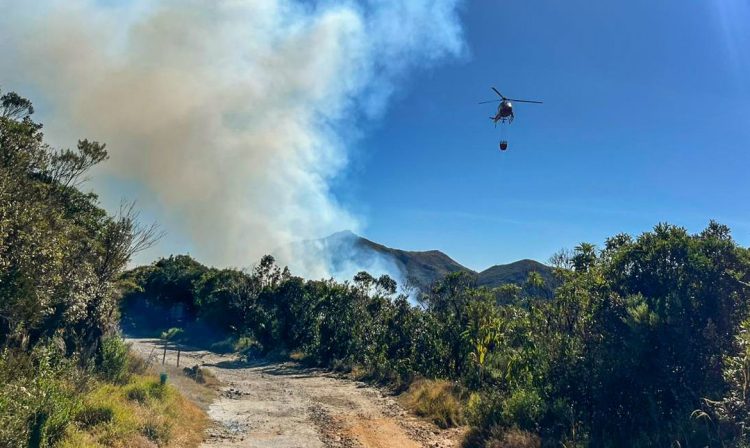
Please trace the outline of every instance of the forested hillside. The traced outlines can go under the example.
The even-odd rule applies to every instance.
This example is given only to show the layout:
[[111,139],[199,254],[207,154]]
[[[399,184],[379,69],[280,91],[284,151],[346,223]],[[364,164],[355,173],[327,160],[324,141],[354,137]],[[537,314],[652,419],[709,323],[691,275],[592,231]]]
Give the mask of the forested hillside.
[[174,434],[181,431],[180,443],[200,438],[204,419],[200,411],[158,380],[145,374],[145,364],[131,356],[118,333],[118,302],[122,286],[119,276],[133,253],[151,244],[156,236],[154,227],[139,227],[133,205],[123,204],[118,215],[111,216],[99,207],[96,195],[79,189],[88,170],[108,157],[103,144],[82,139],[75,150],[57,150],[44,143],[41,124],[32,120],[33,107],[29,101],[13,93],[4,93],[0,101],[0,447],[70,447],[176,445]]
[[507,264],[496,265],[478,273],[477,283],[479,286],[496,287],[506,284],[524,285],[528,278],[530,273],[534,272],[538,274],[542,280],[540,290],[535,291],[535,294],[550,297],[553,295],[554,290],[560,283],[559,279],[555,276],[553,270],[548,266],[533,260],[526,259]]
[[[734,243],[728,228],[712,221],[704,231],[694,235],[679,227],[662,223],[641,236],[615,235],[600,248],[585,243],[554,256],[556,281],[561,282],[552,299],[539,298],[545,280],[538,274],[529,275],[523,287],[508,284],[496,289],[478,286],[476,277],[466,272],[451,273],[419,298],[419,307],[397,294],[394,280],[360,273],[350,282],[304,280],[277,266],[271,257],[264,257],[251,272],[209,268],[186,256],[171,257],[126,273],[125,280],[133,285],[123,303],[130,330],[157,331],[179,323],[195,341],[243,350],[248,356],[287,352],[316,365],[367,373],[365,377],[401,388],[412,386],[416,409],[446,426],[467,421],[474,429],[466,443],[470,446],[629,447],[676,446],[746,446],[750,439],[746,431],[750,406],[746,387],[750,362],[750,323],[747,306],[750,289],[750,252]],[[452,382],[416,382],[420,378]]]

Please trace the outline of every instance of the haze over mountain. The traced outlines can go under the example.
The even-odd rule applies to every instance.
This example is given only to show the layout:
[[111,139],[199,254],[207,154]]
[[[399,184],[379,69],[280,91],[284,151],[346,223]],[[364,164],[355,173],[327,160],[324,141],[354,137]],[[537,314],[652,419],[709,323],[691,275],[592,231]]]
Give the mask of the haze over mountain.
[[412,286],[424,288],[454,272],[463,271],[476,274],[478,286],[496,287],[508,283],[522,285],[527,279],[529,272],[537,271],[545,281],[546,289],[551,291],[557,283],[552,273],[552,268],[534,260],[525,259],[506,264],[495,265],[479,272],[466,267],[439,250],[409,251],[389,247],[362,237],[348,230],[335,233],[325,238],[303,241],[295,244],[291,252],[304,252],[308,257],[312,255],[320,259],[326,260],[334,273],[343,278],[351,278],[353,274],[361,270],[370,271],[375,274],[386,273],[397,279],[400,283],[407,282]]

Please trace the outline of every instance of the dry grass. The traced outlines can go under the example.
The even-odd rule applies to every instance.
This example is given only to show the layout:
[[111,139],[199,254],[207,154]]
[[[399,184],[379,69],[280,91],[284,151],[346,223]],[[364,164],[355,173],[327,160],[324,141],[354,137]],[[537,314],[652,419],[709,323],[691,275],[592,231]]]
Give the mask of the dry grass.
[[306,360],[307,356],[304,352],[300,351],[292,351],[289,355],[289,359],[299,362],[301,362]]
[[541,439],[537,435],[514,428],[508,429],[493,428],[490,432],[490,437],[485,441],[484,448],[541,448]]
[[84,406],[69,429],[59,446],[64,448],[123,447],[148,448],[159,447],[197,447],[203,439],[203,431],[209,423],[205,412],[182,395],[171,385],[160,386],[158,378],[152,375],[134,375],[126,385],[100,384],[84,397]]
[[411,384],[408,390],[401,398],[403,404],[417,415],[429,419],[442,428],[446,428],[460,425],[464,422],[462,401],[458,398],[455,388],[450,382],[443,380],[418,380]]
[[371,372],[360,365],[354,365],[350,373],[351,378],[358,381],[365,380],[369,379],[371,376]]

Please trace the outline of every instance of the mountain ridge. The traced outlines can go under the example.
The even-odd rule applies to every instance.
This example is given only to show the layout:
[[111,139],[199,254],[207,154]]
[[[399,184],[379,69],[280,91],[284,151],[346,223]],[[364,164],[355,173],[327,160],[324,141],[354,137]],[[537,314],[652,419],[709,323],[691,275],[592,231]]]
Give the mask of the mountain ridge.
[[425,288],[449,274],[456,272],[467,272],[476,276],[477,286],[496,287],[508,283],[523,285],[531,271],[536,271],[541,275],[546,285],[545,291],[551,293],[557,283],[552,273],[551,267],[532,259],[524,259],[504,264],[497,264],[478,272],[461,264],[440,250],[434,249],[422,251],[404,250],[390,247],[373,241],[358,235],[346,229],[317,240],[309,240],[299,243],[308,249],[312,246],[335,265],[343,262],[338,258],[347,257],[360,262],[362,270],[366,270],[374,258],[383,258],[394,265],[409,284],[418,288]]

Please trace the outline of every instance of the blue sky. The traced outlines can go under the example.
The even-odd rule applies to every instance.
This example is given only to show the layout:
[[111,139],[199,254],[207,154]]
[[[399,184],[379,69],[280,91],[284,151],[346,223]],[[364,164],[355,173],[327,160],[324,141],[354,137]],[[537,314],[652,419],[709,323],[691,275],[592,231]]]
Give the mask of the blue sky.
[[[665,220],[698,232],[712,218],[731,226],[736,239],[743,245],[750,245],[750,182],[746,173],[750,160],[750,34],[750,5],[741,1],[692,2],[676,1],[652,2],[470,1],[462,10],[467,46],[466,56],[411,77],[402,84],[384,117],[372,124],[359,144],[351,167],[334,186],[337,197],[366,219],[365,236],[390,246],[413,250],[440,249],[474,270],[522,258],[545,260],[556,250],[586,241],[600,244],[606,237],[621,232],[638,234]],[[501,134],[488,119],[494,107],[476,102],[493,98],[492,84],[508,96],[544,100],[544,105],[516,105],[516,121],[506,130],[510,148],[503,154],[496,149]]]

